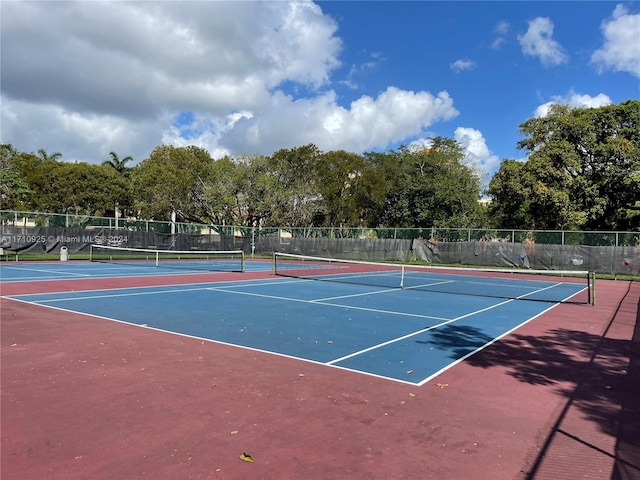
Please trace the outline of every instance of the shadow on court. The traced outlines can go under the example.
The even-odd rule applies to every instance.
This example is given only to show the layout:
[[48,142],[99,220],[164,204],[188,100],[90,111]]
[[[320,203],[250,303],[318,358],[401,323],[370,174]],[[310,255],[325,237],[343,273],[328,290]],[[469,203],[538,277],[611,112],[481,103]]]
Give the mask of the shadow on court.
[[[578,448],[590,450],[594,463],[604,455],[614,460],[615,465],[612,480],[636,480],[640,478],[640,360],[640,304],[635,320],[624,314],[627,292],[602,334],[596,334],[560,328],[550,330],[542,335],[525,335],[514,333],[498,342],[494,346],[468,358],[469,364],[483,368],[501,366],[509,368],[509,375],[522,382],[534,385],[558,386],[555,392],[568,399],[544,445],[525,478],[530,480],[552,478],[557,469],[553,464],[558,448],[563,451]],[[481,341],[482,333],[468,327],[464,332],[452,327],[436,337],[440,348],[466,348],[476,341]],[[617,441],[613,452],[605,444],[600,445],[590,428],[584,428],[587,423]],[[627,326],[636,324],[632,339],[615,338],[616,323]]]
[[465,326],[445,325],[432,333],[432,338],[426,341],[416,341],[416,343],[429,345],[446,352],[451,352],[449,357],[455,360],[460,358],[477,349],[482,346],[491,342],[495,338],[483,333],[480,329],[470,326]]

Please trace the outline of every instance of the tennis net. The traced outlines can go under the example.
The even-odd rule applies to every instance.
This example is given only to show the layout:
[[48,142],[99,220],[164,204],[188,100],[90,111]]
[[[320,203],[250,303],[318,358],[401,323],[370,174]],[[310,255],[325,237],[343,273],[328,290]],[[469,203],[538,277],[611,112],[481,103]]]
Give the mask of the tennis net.
[[452,294],[559,303],[595,303],[595,276],[587,271],[571,271],[509,270],[422,266],[367,262],[280,253],[275,253],[273,257],[273,274],[281,276],[296,278],[365,285],[375,287],[425,291]]
[[163,250],[95,245],[91,245],[90,252],[90,261],[95,262],[125,264],[166,268],[173,268],[195,270],[245,272],[245,259],[243,251],[239,250],[229,251],[201,251],[197,250],[185,251]]

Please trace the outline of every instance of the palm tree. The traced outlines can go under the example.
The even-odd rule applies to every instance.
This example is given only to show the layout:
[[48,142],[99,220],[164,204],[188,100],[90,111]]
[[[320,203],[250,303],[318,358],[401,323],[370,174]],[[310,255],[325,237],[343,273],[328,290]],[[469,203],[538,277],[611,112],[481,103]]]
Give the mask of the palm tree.
[[41,160],[45,162],[50,161],[56,161],[62,157],[62,153],[58,152],[54,152],[53,154],[49,155],[46,151],[46,150],[42,148],[38,150],[38,154],[37,155]]
[[114,169],[119,173],[125,176],[129,175],[130,168],[126,167],[127,163],[134,160],[131,156],[127,156],[121,159],[120,160],[119,156],[113,151],[109,154],[111,158],[102,162],[102,165],[110,167]]

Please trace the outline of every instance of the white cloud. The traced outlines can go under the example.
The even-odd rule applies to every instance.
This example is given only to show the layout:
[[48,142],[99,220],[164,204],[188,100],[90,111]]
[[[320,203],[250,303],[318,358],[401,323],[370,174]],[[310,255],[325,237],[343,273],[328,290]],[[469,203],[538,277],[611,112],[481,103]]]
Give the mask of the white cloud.
[[457,73],[464,71],[473,70],[476,66],[475,62],[467,59],[459,59],[454,62],[450,64],[450,69]]
[[591,60],[601,71],[607,69],[617,71],[628,72],[640,78],[640,14],[629,14],[628,10],[622,5],[617,5],[612,14],[611,18],[604,21],[601,26],[604,42],[603,46],[592,54]]
[[509,31],[510,27],[510,23],[506,21],[502,20],[496,24],[494,28],[494,32],[500,35],[506,35]]
[[466,158],[470,166],[486,175],[495,170],[499,164],[500,160],[497,155],[493,154],[486,144],[486,141],[481,131],[473,128],[461,127],[457,127],[454,133],[454,138],[463,148],[465,152]]
[[165,115],[153,116],[145,118],[134,118],[66,109],[62,106],[51,104],[40,104],[11,99],[3,97],[1,101],[0,120],[2,127],[1,143],[10,143],[19,150],[33,152],[41,148],[51,152],[57,151],[63,153],[63,160],[75,160],[99,163],[107,159],[110,151],[115,151],[122,156],[132,155],[136,162],[146,157],[154,147],[160,145],[162,140],[160,134],[164,124],[168,124],[171,119]]
[[[312,2],[2,2],[1,141],[12,144],[20,150],[35,151],[40,148],[64,153],[64,159],[100,163],[112,150],[140,161],[161,143],[199,145],[214,155],[253,153],[270,154],[281,148],[313,143],[323,150],[342,149],[360,152],[423,134],[424,129],[437,122],[454,118],[458,113],[448,92],[408,91],[389,86],[374,97],[363,96],[345,106],[339,104],[336,93],[330,89],[331,74],[341,65],[342,40],[336,36],[338,24]],[[375,53],[361,69],[373,67],[381,59]]]
[[555,104],[560,105],[568,105],[573,108],[595,108],[612,104],[612,101],[606,94],[601,93],[593,97],[585,94],[578,94],[572,91],[563,96],[553,96],[551,101],[545,103],[537,107],[534,114],[535,117],[543,117],[548,116],[551,106]]
[[[488,147],[485,139],[481,131],[473,128],[463,127],[457,127],[454,132],[454,139],[459,143],[463,150],[465,158],[465,164],[477,172],[482,178],[484,182],[498,167],[500,160]],[[408,148],[412,151],[418,151],[430,148],[433,144],[432,138],[421,138],[411,142]]]
[[530,56],[537,57],[544,66],[553,66],[568,62],[568,57],[561,45],[552,38],[554,27],[553,22],[548,18],[539,17],[529,22],[529,27],[527,31],[524,35],[519,35],[518,38],[524,54]]
[[506,41],[506,37],[509,32],[510,28],[509,22],[502,20],[497,23],[494,28],[494,33],[498,35],[496,39],[492,43],[490,48],[498,50]]
[[342,84],[347,86],[352,89],[360,88],[359,82],[357,78],[375,70],[386,59],[378,52],[371,53],[367,53],[367,59],[362,63],[352,65],[346,79],[340,82]]
[[497,50],[501,48],[504,43],[506,43],[506,39],[503,37],[498,37],[492,42],[491,47],[492,49]]
[[[427,92],[412,92],[389,87],[375,98],[365,96],[353,101],[348,109],[338,105],[335,93],[331,91],[312,98],[296,99],[277,90],[264,105],[255,107],[261,114],[247,111],[235,119],[196,118],[192,124],[182,127],[200,133],[194,137],[189,137],[189,144],[198,145],[212,152],[227,154],[234,152],[250,153],[260,151],[269,154],[281,148],[289,148],[314,142],[321,150],[343,149],[360,152],[373,148],[385,148],[389,143],[401,141],[408,137],[422,134],[426,128],[436,122],[451,119],[459,114],[447,92],[441,92],[435,96]],[[180,130],[174,127],[165,133],[165,141],[177,142],[180,137]]]

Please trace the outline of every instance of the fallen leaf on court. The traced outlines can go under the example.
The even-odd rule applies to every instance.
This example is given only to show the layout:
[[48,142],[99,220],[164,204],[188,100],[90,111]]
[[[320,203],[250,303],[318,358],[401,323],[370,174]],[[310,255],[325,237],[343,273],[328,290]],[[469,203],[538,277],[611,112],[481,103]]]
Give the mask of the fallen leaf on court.
[[437,383],[436,386],[442,389],[448,387],[449,385],[445,383]]
[[416,394],[411,392],[410,391],[409,396],[414,397],[416,396]]
[[407,374],[412,374],[413,372],[413,370],[407,370]]
[[231,435],[235,435],[238,434],[238,430],[235,430],[230,432]]
[[306,374],[301,373],[297,376],[302,377],[306,376],[304,375]]
[[12,345],[10,346],[14,347],[18,345],[17,343],[10,344]]
[[333,344],[333,341],[332,340],[328,340],[327,344],[328,343],[329,344]]
[[240,459],[246,462],[250,462],[250,463],[254,462],[252,456],[244,452],[240,455]]

